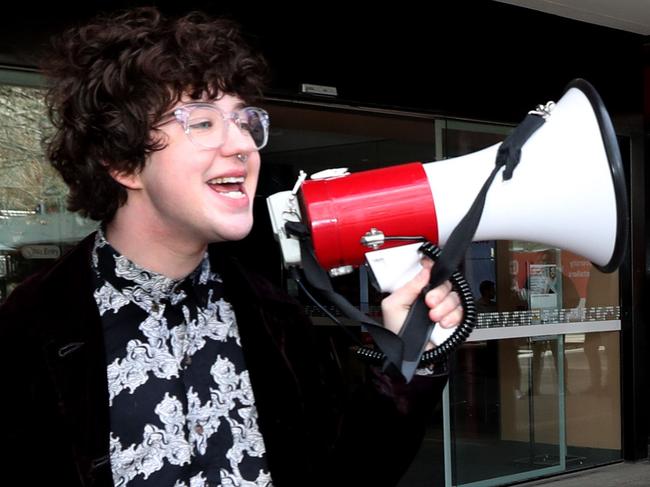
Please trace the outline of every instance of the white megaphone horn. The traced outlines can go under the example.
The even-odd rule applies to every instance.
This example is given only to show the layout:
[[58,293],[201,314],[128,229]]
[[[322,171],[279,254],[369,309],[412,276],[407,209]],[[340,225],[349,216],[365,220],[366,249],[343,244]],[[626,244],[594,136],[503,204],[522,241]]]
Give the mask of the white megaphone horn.
[[[330,174],[321,179],[300,181],[293,190],[274,194],[267,199],[275,235],[281,246],[285,266],[301,265],[300,247],[296,239],[286,233],[285,222],[299,220],[308,227],[317,261],[333,275],[363,263],[367,257],[382,291],[390,291],[410,278],[413,272],[405,269],[418,261],[417,244],[406,246],[402,237],[420,236],[443,247],[450,234],[465,215],[494,167],[499,144],[480,151],[447,160],[425,163],[412,163],[342,175]],[[511,180],[503,181],[499,174],[488,190],[482,215],[473,240],[525,240],[568,250],[589,259],[602,271],[611,272],[621,264],[627,244],[627,194],[620,153],[611,120],[598,93],[586,80],[576,79],[569,84],[560,100],[544,116],[547,121],[522,145],[520,161]],[[407,258],[391,255],[407,252]]]

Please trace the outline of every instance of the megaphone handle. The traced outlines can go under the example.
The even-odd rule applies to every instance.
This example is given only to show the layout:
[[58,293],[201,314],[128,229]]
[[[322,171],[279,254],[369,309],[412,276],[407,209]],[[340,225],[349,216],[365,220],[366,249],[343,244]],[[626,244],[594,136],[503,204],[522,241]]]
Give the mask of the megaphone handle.
[[437,361],[451,353],[463,343],[468,338],[476,323],[478,315],[471,288],[465,278],[458,272],[454,272],[450,278],[450,280],[460,298],[464,313],[463,320],[458,326],[450,329],[451,335],[435,348],[426,352],[422,355],[421,362],[428,363]]
[[439,346],[447,340],[454,332],[457,328],[457,326],[446,328],[442,327],[439,323],[435,323],[429,339],[435,346]]
[[[438,283],[434,281],[424,288],[411,308],[402,328],[400,335],[404,343],[404,358],[400,370],[407,382],[411,380],[416,368],[423,363],[435,363],[443,360],[466,340],[475,325],[477,317],[476,309],[471,289],[465,278],[457,270],[448,277],[460,298],[464,314],[463,320],[461,324],[447,331],[439,325],[434,325],[428,318],[428,308],[424,301],[424,296],[429,289]],[[420,247],[421,252],[436,262],[435,269],[440,263],[441,250],[433,244],[427,242]],[[425,347],[431,337],[432,333],[448,335],[437,347],[424,353]]]
[[419,365],[422,354],[434,327],[434,323],[429,320],[428,315],[429,309],[424,300],[424,296],[430,287],[426,286],[421,292],[416,300],[411,307],[400,332],[400,336],[404,344],[404,350],[403,359],[400,365],[400,371],[408,383],[410,381],[416,369]]

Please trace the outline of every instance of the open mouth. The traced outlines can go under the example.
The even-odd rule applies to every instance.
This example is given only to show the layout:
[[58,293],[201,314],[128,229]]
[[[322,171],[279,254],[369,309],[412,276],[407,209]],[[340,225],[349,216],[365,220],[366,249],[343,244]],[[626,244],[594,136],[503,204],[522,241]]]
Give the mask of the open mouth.
[[243,186],[245,177],[218,177],[208,181],[208,185],[215,191],[224,196],[233,199],[240,199],[246,196]]

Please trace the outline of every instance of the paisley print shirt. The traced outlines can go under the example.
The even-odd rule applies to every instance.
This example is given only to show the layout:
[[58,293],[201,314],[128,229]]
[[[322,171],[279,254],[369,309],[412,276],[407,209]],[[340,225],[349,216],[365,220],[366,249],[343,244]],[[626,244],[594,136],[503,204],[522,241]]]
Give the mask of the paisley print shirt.
[[97,234],[92,255],[95,280],[94,296],[101,316],[106,348],[110,407],[110,460],[115,486],[197,487],[222,486],[273,486],[266,462],[264,441],[258,428],[254,397],[242,352],[236,320],[231,305],[222,298],[222,281],[211,269],[207,254],[196,270],[184,279],[174,280],[139,267],[111,247],[100,230]]

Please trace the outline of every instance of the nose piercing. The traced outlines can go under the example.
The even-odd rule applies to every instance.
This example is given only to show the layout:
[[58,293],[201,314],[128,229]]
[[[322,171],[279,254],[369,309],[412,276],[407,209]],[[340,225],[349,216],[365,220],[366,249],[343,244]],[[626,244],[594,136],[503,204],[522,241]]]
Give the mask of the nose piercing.
[[240,153],[239,152],[236,156],[238,160],[245,163],[248,159],[248,155]]

